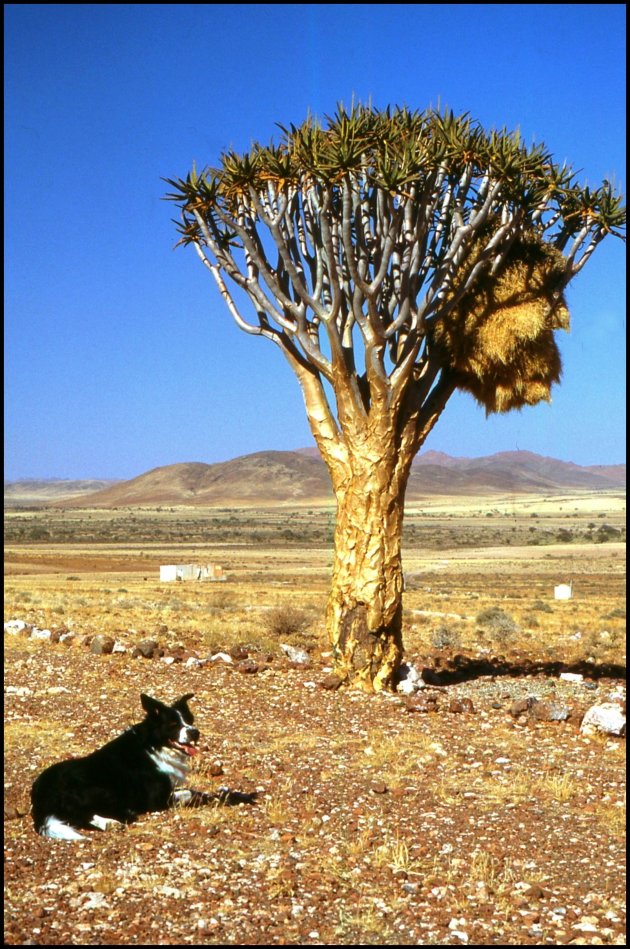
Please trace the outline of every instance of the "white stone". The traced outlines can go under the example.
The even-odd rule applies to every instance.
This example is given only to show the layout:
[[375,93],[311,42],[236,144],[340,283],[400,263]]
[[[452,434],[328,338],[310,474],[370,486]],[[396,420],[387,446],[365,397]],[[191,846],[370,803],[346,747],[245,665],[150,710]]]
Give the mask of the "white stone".
[[620,706],[616,703],[601,703],[603,704],[592,706],[585,714],[581,726],[580,731],[585,734],[591,734],[597,731],[615,735],[625,735],[626,725],[626,718]]
[[31,637],[35,639],[51,639],[51,631],[48,629],[40,629],[37,627],[33,627],[31,633]]
[[412,664],[402,663],[399,670],[400,680],[397,684],[396,691],[408,695],[412,694],[425,686],[420,673]]
[[220,652],[215,654],[210,657],[210,661],[214,661],[221,660],[227,663],[233,663],[232,657],[227,654],[223,652]]
[[309,655],[304,651],[285,643],[281,643],[280,647],[291,661],[301,664],[307,664],[311,661]]

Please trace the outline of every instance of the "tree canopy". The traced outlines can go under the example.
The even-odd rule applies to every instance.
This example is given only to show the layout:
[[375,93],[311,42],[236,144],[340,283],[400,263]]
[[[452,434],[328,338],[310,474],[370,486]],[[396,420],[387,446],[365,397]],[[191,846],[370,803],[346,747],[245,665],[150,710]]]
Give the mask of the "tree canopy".
[[[381,111],[363,105],[340,107],[323,123],[310,116],[299,126],[282,127],[279,144],[253,144],[248,153],[225,152],[218,167],[193,168],[184,179],[165,179],[175,190],[167,196],[181,207],[180,244],[192,244],[213,275],[236,322],[244,331],[272,338],[292,361],[332,382],[342,374],[357,406],[368,413],[373,400],[396,399],[411,377],[435,378],[439,370],[452,386],[469,390],[488,411],[503,411],[547,398],[560,373],[560,358],[552,331],[569,326],[563,290],[607,234],[621,236],[626,216],[621,197],[607,180],[598,188],[579,185],[570,166],[556,164],[543,144],[526,145],[518,132],[486,131],[468,115],[431,109],[421,112],[398,106]],[[254,309],[246,313],[224,276],[244,291]]]

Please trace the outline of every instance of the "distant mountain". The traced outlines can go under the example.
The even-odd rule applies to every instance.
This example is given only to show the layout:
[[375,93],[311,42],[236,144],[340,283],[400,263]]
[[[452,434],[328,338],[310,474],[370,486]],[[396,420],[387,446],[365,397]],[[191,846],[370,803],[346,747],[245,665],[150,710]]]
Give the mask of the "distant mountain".
[[53,502],[90,494],[111,486],[117,482],[111,479],[91,479],[79,480],[50,478],[52,479],[27,479],[4,483],[4,499],[5,507],[28,506],[44,506]]
[[498,453],[477,459],[453,458],[440,452],[429,451],[415,458],[410,482],[421,467],[423,477],[440,477],[437,469],[447,469],[453,493],[462,493],[469,489],[476,490],[483,488],[504,492],[517,492],[562,491],[568,489],[602,490],[613,488],[626,488],[626,470],[625,465],[583,467],[570,462],[565,462],[523,450]]
[[[109,484],[89,494],[84,491],[38,500],[55,506],[108,508],[129,506],[184,505],[204,506],[261,505],[284,502],[315,503],[332,500],[332,491],[327,470],[316,449],[308,448],[295,451],[271,451],[255,453],[217,464],[183,463],[155,468],[133,479]],[[526,451],[504,452],[481,458],[455,458],[440,452],[428,451],[417,457],[413,464],[407,491],[407,500],[418,502],[429,496],[515,494],[532,493],[551,494],[577,490],[625,490],[625,465],[597,466],[586,467],[541,456]],[[17,482],[5,487],[5,499],[20,496],[17,486],[26,482]],[[75,482],[83,486],[88,482]]]

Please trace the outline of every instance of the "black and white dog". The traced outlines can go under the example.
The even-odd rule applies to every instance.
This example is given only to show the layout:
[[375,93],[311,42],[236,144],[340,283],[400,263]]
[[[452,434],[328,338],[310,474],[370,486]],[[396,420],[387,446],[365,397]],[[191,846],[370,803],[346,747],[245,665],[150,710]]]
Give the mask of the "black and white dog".
[[227,804],[252,803],[257,794],[244,794],[223,788],[216,794],[183,788],[190,768],[190,760],[196,753],[200,733],[193,725],[193,716],[188,706],[191,692],[169,706],[145,694],[140,695],[146,715],[143,721],[133,726],[101,748],[84,757],[53,764],[39,775],[31,788],[32,812],[36,831],[44,836],[60,839],[87,839],[78,831],[93,828],[105,830],[114,825],[130,823],[143,813],[164,810],[177,805],[198,806],[215,801]]

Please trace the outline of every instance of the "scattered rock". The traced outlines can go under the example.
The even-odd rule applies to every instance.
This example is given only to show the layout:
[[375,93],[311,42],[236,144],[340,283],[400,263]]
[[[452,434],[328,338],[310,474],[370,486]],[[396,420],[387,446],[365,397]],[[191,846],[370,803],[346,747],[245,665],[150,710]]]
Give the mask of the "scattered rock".
[[105,635],[97,635],[92,640],[90,647],[90,653],[97,655],[107,655],[112,653],[115,645],[114,639]]
[[533,883],[526,888],[523,892],[525,896],[532,900],[539,900],[545,898],[546,894],[545,890],[537,883]]
[[248,659],[237,663],[236,668],[238,671],[244,674],[254,674],[259,671],[259,667],[257,663],[252,660]]
[[208,660],[202,659],[194,655],[190,655],[185,661],[184,665],[188,668],[195,668],[200,667],[206,664]]
[[430,713],[438,711],[438,703],[437,696],[433,695],[426,695],[424,694],[420,696],[406,697],[404,704],[408,712]]
[[157,641],[150,639],[146,639],[139,642],[134,648],[132,652],[132,657],[135,658],[141,657],[149,659],[156,658],[164,653]]
[[609,702],[596,705],[588,709],[583,718],[580,730],[583,734],[592,734],[598,732],[620,736],[624,736],[626,732],[626,717],[621,706],[615,702]]
[[568,720],[571,714],[571,708],[565,705],[543,701],[539,701],[534,704],[531,709],[531,716],[533,720],[540,721],[564,721]]
[[51,630],[47,629],[41,629],[35,626],[32,626],[30,634],[31,638],[35,639],[46,640],[46,639],[50,640],[52,635]]
[[381,795],[387,793],[388,789],[386,785],[382,780],[376,780],[371,783],[370,789],[373,793]]
[[170,657],[175,662],[186,662],[189,658],[197,659],[199,658],[196,653],[184,646],[184,645],[179,644],[170,647],[164,652],[165,657]]
[[249,652],[245,647],[241,645],[237,645],[230,648],[229,655],[234,661],[238,661],[246,659],[249,657]]
[[448,711],[452,713],[475,713],[475,708],[471,698],[465,697],[459,700],[457,699],[451,700]]
[[538,699],[532,696],[531,696],[513,701],[510,707],[510,714],[513,718],[517,718],[522,715],[528,713],[538,701]]
[[32,691],[29,687],[25,686],[10,686],[12,685],[4,687],[5,694],[11,694],[21,696],[31,695]]
[[421,673],[412,664],[406,663],[402,663],[398,671],[398,681],[396,687],[397,691],[410,696],[425,686]]
[[307,652],[299,649],[288,644],[281,643],[280,648],[291,661],[297,664],[310,664],[310,658]]
[[214,662],[219,660],[230,664],[234,663],[232,657],[228,653],[222,652],[218,652],[210,657],[210,661]]
[[340,688],[344,680],[342,677],[334,673],[331,673],[324,677],[320,682],[320,686],[325,689],[332,691],[334,691]]

